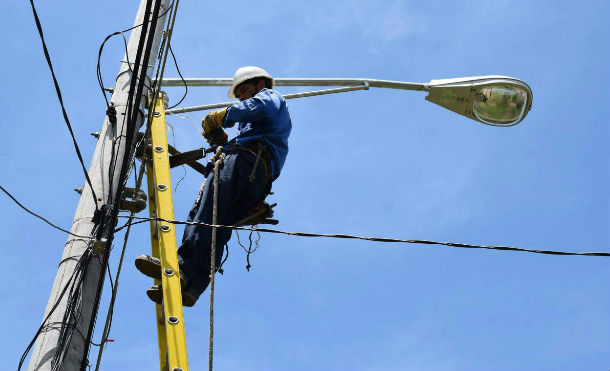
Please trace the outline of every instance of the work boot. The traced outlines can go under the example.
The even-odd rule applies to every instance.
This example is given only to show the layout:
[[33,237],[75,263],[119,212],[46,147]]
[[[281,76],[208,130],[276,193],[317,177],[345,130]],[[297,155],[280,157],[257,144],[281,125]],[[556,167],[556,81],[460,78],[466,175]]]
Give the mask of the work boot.
[[[163,293],[161,285],[154,285],[146,290],[147,295],[151,300],[157,304],[161,304],[163,300]],[[183,306],[189,307],[193,307],[197,300],[192,294],[186,291],[182,291],[182,302]]]
[[[161,263],[160,259],[146,255],[139,255],[135,260],[135,265],[138,270],[145,275],[154,279],[161,280]],[[186,280],[181,271],[180,276],[181,288],[184,288],[186,285]]]

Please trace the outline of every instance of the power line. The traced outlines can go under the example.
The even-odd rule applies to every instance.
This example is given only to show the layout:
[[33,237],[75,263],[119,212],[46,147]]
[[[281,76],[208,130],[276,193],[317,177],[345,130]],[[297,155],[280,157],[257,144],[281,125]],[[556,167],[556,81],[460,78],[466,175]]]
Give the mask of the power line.
[[[69,279],[47,315],[24,351],[19,361],[17,370],[20,370],[31,349],[39,336],[45,329],[49,327],[48,321],[53,313],[59,305],[62,299],[70,287],[71,292],[69,296],[72,296],[74,291],[74,286],[80,287],[89,261],[92,255],[91,250],[87,249],[83,255],[79,259]],[[59,356],[60,358],[62,352],[56,352],[54,356],[54,361]],[[64,324],[62,321],[61,332],[65,335]],[[74,302],[73,298],[67,301]],[[55,367],[56,361],[53,362],[53,367]]]
[[[106,95],[106,90],[103,83],[103,78],[101,70],[101,58],[104,47],[107,41],[112,37],[118,35],[122,36],[125,51],[126,63],[128,68],[133,74],[133,71],[129,57],[127,44],[127,40],[124,34],[125,30],[121,31],[118,31],[108,35],[106,37],[100,46],[98,52],[97,67],[96,67],[98,83],[100,87],[101,91],[106,102],[106,106],[110,108],[110,104]],[[146,86],[150,91],[150,86],[146,85]]]
[[[99,347],[95,370],[98,371],[105,345],[108,340],[112,324],[114,310],[114,306],[116,302],[117,293],[120,275],[125,254],[130,231],[129,227],[124,236],[123,244],[115,278],[115,284],[112,286],[112,277],[110,273],[110,269],[108,267],[108,273],[112,291],[104,327]],[[139,173],[136,177],[134,189],[136,193],[140,189],[145,169],[145,163],[141,163]],[[131,211],[129,216],[133,217],[135,212]],[[132,218],[129,219],[131,222]]]
[[[133,73],[129,59],[128,51],[127,46],[127,41],[125,37],[124,33],[131,31],[142,26],[145,23],[141,23],[120,31],[114,32],[106,36],[104,40],[101,44],[98,52],[97,69],[97,74],[98,82],[100,86],[102,93],[106,102],[107,107],[109,106],[109,102],[107,98],[105,89],[103,85],[103,80],[101,70],[101,57],[104,46],[109,39],[115,36],[120,34],[123,39],[128,68]],[[173,5],[170,5],[164,12],[160,14],[157,18],[158,19],[162,17],[169,12]],[[150,90],[149,86],[146,87]]]
[[0,189],[20,207],[27,212],[32,215],[42,220],[50,226],[63,232],[79,238],[91,239],[91,236],[83,236],[75,234],[67,230],[56,225],[45,218],[27,208],[20,202],[2,186],[0,184]]
[[[125,117],[127,121],[122,130],[126,130],[125,134],[121,131],[120,135],[121,141],[124,135],[126,145],[131,146],[137,130],[137,120],[141,101],[143,97],[144,83],[147,76],[147,67],[153,47],[153,42],[162,3],[162,0],[148,0],[145,5],[144,19],[136,53],[132,76],[130,84]],[[110,249],[105,249],[102,258],[102,267],[93,303],[92,318],[87,332],[86,341],[81,364],[81,369],[86,368],[90,348],[90,344],[93,334],[104,281],[103,276],[109,260]],[[124,189],[133,155],[130,147],[123,156],[118,181],[118,186],[116,194],[117,202]],[[116,225],[119,209],[118,204],[110,212],[108,219],[111,229]],[[114,237],[113,230],[109,229],[106,245],[111,247]]]
[[[107,109],[106,113],[111,123],[116,124],[116,111],[114,107],[110,105],[106,94],[106,90],[104,86],[102,73],[101,70],[101,58],[104,47],[107,41],[113,37],[120,34],[122,37],[125,53],[127,67],[132,74],[133,78],[138,79],[134,71],[129,57],[129,53],[125,33],[143,26],[147,22],[144,22],[123,30],[112,33],[106,36],[104,40],[100,45],[98,52],[97,64],[96,69],[98,83],[106,104]],[[122,133],[113,141],[112,146],[109,175],[109,184],[113,184],[114,173],[116,168],[115,153],[116,141],[122,139],[124,133]],[[174,0],[166,10],[157,16],[157,20],[164,16],[171,10],[175,1]],[[132,103],[131,95],[128,99],[127,107],[130,107]],[[123,115],[123,120],[122,127],[124,128],[127,115]],[[149,90],[152,88],[144,82],[144,86]],[[111,202],[112,198],[112,194],[109,194],[108,202]]]
[[[610,257],[610,252],[573,252],[549,250],[530,249],[506,246],[480,245],[451,242],[443,242],[427,240],[386,238],[380,237],[371,237],[343,234],[326,234],[303,232],[286,231],[267,228],[254,228],[211,224],[200,222],[192,222],[173,220],[168,220],[161,218],[132,217],[139,221],[128,225],[143,223],[149,221],[161,221],[178,225],[199,225],[214,228],[224,228],[236,230],[254,231],[266,233],[280,234],[303,237],[316,237],[346,239],[353,239],[377,242],[392,243],[424,244],[429,245],[440,245],[452,247],[469,248],[497,250],[514,251],[553,255],[592,256],[601,256]],[[115,231],[115,232],[125,227],[127,224]]]
[[176,104],[167,109],[171,109],[177,107],[186,97],[188,93],[188,86],[185,81],[178,66],[178,64],[170,42],[168,42],[168,44],[169,50],[173,59],[175,67],[184,85],[185,89],[184,95],[182,97]]
[[53,69],[52,63],[46,44],[41,24],[34,4],[33,0],[30,0],[30,2],[38,32],[41,40],[44,53],[48,66],[52,75],[54,85],[59,102],[61,106],[63,117],[73,141],[77,156],[80,163],[88,184],[91,189],[92,194],[97,211],[99,209],[98,204],[97,197],[94,190],[86,168],[77,142],[74,135],[66,110],[64,104],[63,99],[59,85]]

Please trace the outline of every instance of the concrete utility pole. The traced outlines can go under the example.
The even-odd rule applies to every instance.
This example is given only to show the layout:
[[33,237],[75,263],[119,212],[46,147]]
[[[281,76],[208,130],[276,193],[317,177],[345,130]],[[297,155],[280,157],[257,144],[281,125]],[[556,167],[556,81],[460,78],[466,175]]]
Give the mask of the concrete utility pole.
[[[128,95],[132,74],[126,61],[134,64],[142,27],[137,27],[131,31],[126,55],[121,63],[111,101],[117,109],[117,123],[115,129],[106,116],[89,170],[89,175],[97,196],[97,201],[100,206],[105,203],[110,194],[116,195],[123,158],[132,154],[138,136],[135,134],[133,143],[125,143],[124,134],[114,147],[116,164],[112,184],[108,182],[114,141],[125,131],[123,127],[128,121],[123,119],[126,114]],[[99,279],[104,279],[104,274],[100,274],[102,267],[102,259],[94,258],[89,261],[86,278],[82,287],[81,318],[78,319],[70,341],[65,347],[66,354],[58,370],[71,371],[80,369],[83,358],[87,333],[94,314],[95,297]],[[66,293],[46,323],[37,340],[27,370],[50,370],[52,361],[57,349],[61,325],[66,311],[68,294]],[[88,240],[70,235],[64,250],[43,319],[45,319],[61,295],[61,291],[69,281],[75,269],[76,264],[88,247]],[[96,208],[90,187],[85,182],[71,228],[72,233],[82,236],[91,236],[94,225],[92,219]],[[150,86],[150,78],[158,53],[162,36],[170,0],[161,0],[160,14],[155,31],[150,56],[147,62],[147,85]],[[143,124],[147,92],[146,86],[139,107],[133,107],[140,110],[137,121],[138,128]],[[134,25],[143,24],[147,0],[141,1]],[[114,207],[118,207],[120,200],[113,200]]]

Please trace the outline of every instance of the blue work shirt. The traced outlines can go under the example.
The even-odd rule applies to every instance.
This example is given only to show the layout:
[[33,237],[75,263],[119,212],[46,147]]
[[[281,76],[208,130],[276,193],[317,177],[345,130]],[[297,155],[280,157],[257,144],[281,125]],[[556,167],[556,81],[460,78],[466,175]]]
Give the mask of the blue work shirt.
[[223,125],[226,128],[238,123],[238,135],[230,141],[242,146],[255,141],[262,140],[266,143],[270,156],[272,181],[278,177],[283,166],[288,152],[288,140],[292,127],[291,120],[285,98],[274,90],[264,88],[253,97],[234,104],[227,111]]

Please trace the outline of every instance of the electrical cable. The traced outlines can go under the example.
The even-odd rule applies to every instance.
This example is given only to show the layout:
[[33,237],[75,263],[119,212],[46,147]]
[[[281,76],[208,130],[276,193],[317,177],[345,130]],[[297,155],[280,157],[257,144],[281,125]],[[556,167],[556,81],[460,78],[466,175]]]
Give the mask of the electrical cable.
[[[161,83],[166,65],[168,53],[170,46],[172,33],[174,28],[179,0],[173,0],[169,17],[170,18],[169,23],[164,32],[163,44],[159,50],[158,57],[157,55],[158,63],[155,78],[153,84],[154,88],[153,101],[153,105],[158,97],[157,94],[161,88]],[[152,119],[151,115],[148,120]],[[167,47],[164,46],[167,44]]]
[[[84,337],[77,327],[78,323],[82,322],[82,287],[88,270],[89,264],[84,264],[82,269],[78,269],[79,273],[75,279],[75,283],[71,285],[68,297],[66,301],[66,307],[59,331],[58,340],[51,363],[51,371],[57,371],[61,368],[63,360],[66,354],[75,329]],[[86,254],[90,256],[87,260],[91,259],[91,255]]]
[[37,28],[41,41],[45,57],[52,76],[55,89],[61,108],[64,120],[67,126],[75,148],[78,159],[81,165],[87,182],[91,190],[96,209],[99,210],[98,201],[86,168],[77,142],[74,135],[66,110],[64,104],[63,99],[59,85],[53,69],[52,63],[46,44],[41,24],[34,4],[33,0],[30,0],[30,2]]
[[[157,57],[159,60],[156,71],[156,76],[154,80],[155,81],[152,88],[148,87],[149,91],[152,90],[151,96],[153,97],[150,106],[154,106],[158,97],[160,89],[160,82],[162,79],[167,59],[168,50],[165,46],[167,41],[168,48],[170,44],[172,32],[175,22],[179,0],[173,0],[167,10],[163,14],[170,12],[169,17],[170,19],[169,24],[164,32],[163,44],[161,46]],[[131,106],[132,100],[128,99],[129,104],[127,108],[128,114],[124,117],[130,117],[130,111],[133,107]],[[149,110],[149,118],[148,116],[149,124],[152,119],[153,110]],[[116,163],[111,172],[110,173],[112,177]],[[130,127],[128,125],[128,132],[127,136],[130,137],[129,132]],[[145,135],[149,132],[149,127],[147,127]],[[149,44],[153,41],[149,38],[148,42]],[[137,74],[132,71],[136,78],[137,80]],[[154,26],[156,27],[156,22],[154,22]],[[163,58],[161,58],[161,54],[163,54]],[[143,81],[139,82],[143,84]],[[160,17],[155,18],[159,19]]]
[[[122,125],[123,131],[126,127],[126,133],[121,132],[117,139],[120,141],[125,139],[127,143],[131,143],[136,130],[136,122],[138,111],[134,111],[134,103],[141,97],[144,86],[149,89],[151,88],[144,82],[147,75],[147,69],[139,61],[138,54],[143,54],[143,60],[147,62],[152,48],[152,41],[156,22],[152,22],[149,33],[146,20],[143,24],[130,28],[132,29],[139,26],[143,26],[143,30],[136,55],[136,64],[133,70],[129,59],[127,60],[128,66],[133,75],[127,106],[127,125]],[[101,276],[98,282],[98,286],[92,319],[87,336],[87,344],[81,367],[83,369],[88,366],[88,361],[86,356],[89,351],[89,346],[93,329],[95,325],[95,318],[101,294],[101,288],[103,284],[103,280]],[[121,194],[129,173],[125,171],[125,166],[131,156],[128,155],[123,158],[123,164],[119,179],[119,189],[116,194]],[[81,310],[71,311],[64,316],[63,328],[68,328],[70,320],[77,313]],[[159,11],[161,3],[159,0],[153,10],[153,19],[158,19],[173,8],[169,7],[163,14],[159,15]],[[63,358],[64,351],[61,351],[55,354],[52,366],[59,367]],[[108,107],[109,103],[106,96],[101,75],[101,70],[98,59],[98,80]],[[75,304],[73,307],[79,310],[80,296],[76,296],[71,302]],[[107,248],[102,263],[102,267],[107,266],[109,250]],[[144,19],[149,19],[151,4],[149,1]],[[111,220],[115,225],[118,212],[115,207]],[[71,338],[71,331],[68,337],[64,336],[62,338],[66,341],[62,344],[68,344]],[[108,36],[100,48],[99,56],[100,58],[103,48],[103,44],[112,36]],[[113,158],[115,150],[116,141],[113,141]],[[108,241],[106,245],[111,245],[112,233]],[[110,175],[110,182],[113,184],[112,180],[114,171]],[[126,39],[122,33],[125,48],[126,46]],[[116,293],[116,285],[110,285],[113,286],[113,292]],[[137,83],[137,87],[135,93],[133,88]],[[116,161],[112,161],[115,165],[112,169],[116,168]],[[109,195],[109,201],[113,199],[112,195]],[[112,310],[109,317],[111,322],[112,314]],[[146,39],[146,47],[142,48]],[[99,233],[103,232],[100,226]],[[73,295],[74,291],[71,291],[71,298]],[[137,70],[141,70],[140,74]]]
[[[133,106],[134,100],[140,101],[142,90],[136,90],[136,85],[137,81],[140,76],[140,68],[141,62],[146,63],[147,59],[143,58],[145,44],[148,34],[148,25],[151,11],[152,1],[148,0],[145,6],[143,17],[142,30],[138,44],[132,78],[130,84],[127,102],[127,124],[122,126],[122,132],[127,125],[127,132],[125,135],[126,142],[131,143],[131,135],[133,131],[129,126],[135,126],[136,121],[133,118]],[[104,281],[101,276],[98,280],[96,291],[94,298],[94,304],[92,314],[92,318],[87,333],[87,342],[84,348],[81,365],[82,370],[86,368],[88,363],[89,343],[92,338],[98,308]],[[122,184],[121,180],[126,170],[124,166],[126,160],[129,156],[124,156],[119,177],[119,185],[116,195],[122,194]],[[107,264],[109,257],[109,252],[106,248],[102,262],[101,275],[105,274]],[[118,214],[118,207],[114,207],[110,220],[111,225],[116,219],[115,215]],[[106,244],[107,246],[112,244],[114,233],[109,233]],[[107,202],[111,203],[114,198],[111,193]],[[122,141],[123,132],[118,136]],[[160,6],[160,0],[155,3]],[[115,151],[113,142],[113,155]],[[116,159],[113,157],[116,167]],[[143,69],[145,74],[147,69]],[[99,233],[104,232],[100,229]]]
[[[112,292],[108,309],[105,323],[100,342],[100,346],[98,352],[95,371],[98,371],[99,369],[104,348],[109,336],[112,324],[114,309],[118,288],[118,284],[128,240],[130,232],[130,228],[125,232],[123,244],[115,278],[115,285],[112,287],[112,279],[110,279]],[[145,167],[145,163],[140,164],[140,171],[136,178],[135,191],[137,193],[142,183]],[[135,214],[130,211],[130,221]]]
[[[133,71],[133,77],[130,82],[129,93],[127,104],[127,122],[123,129],[126,127],[125,139],[127,144],[131,146],[137,127],[137,120],[139,112],[139,106],[143,95],[144,81],[147,75],[147,66],[151,54],[153,41],[159,16],[162,0],[148,0],[145,6],[142,28],[138,44]],[[104,280],[99,278],[93,305],[92,317],[87,334],[87,340],[83,354],[81,368],[83,371],[87,366],[87,360],[90,348],[89,344],[91,340],[95,326],[95,321],[100,301]],[[120,170],[116,202],[122,193],[127,180],[126,175],[129,170],[129,164],[132,160],[132,156],[131,147],[123,157]],[[118,203],[111,211],[109,222],[111,229],[116,224],[119,210]],[[102,272],[104,272],[109,259],[109,249],[105,249],[102,264]],[[111,246],[114,236],[112,229],[108,233],[106,245]]]
[[[180,166],[182,168],[183,172],[183,176],[181,177],[173,188],[174,193],[176,193],[179,185],[186,177],[187,175],[185,164]],[[173,144],[172,145],[175,149],[176,147],[175,136],[174,127],[168,122],[166,122],[167,126],[171,131],[172,139]]]
[[[125,52],[126,61],[125,62],[127,65],[129,70],[133,73],[133,69],[129,58],[127,40],[124,34],[125,30],[121,31],[118,31],[108,35],[106,37],[100,46],[98,51],[97,68],[96,66],[97,74],[97,80],[104,98],[106,102],[106,106],[110,108],[110,103],[108,100],[106,93],[106,89],[103,83],[103,78],[101,70],[101,56],[105,45],[108,40],[112,37],[120,34],[122,36]],[[150,91],[150,86],[146,85],[146,86]]]
[[[98,53],[97,68],[97,75],[98,83],[107,105],[107,115],[110,109],[115,110],[110,105],[106,95],[106,91],[104,87],[101,69],[101,56],[105,43],[112,37],[121,34],[123,41],[127,66],[132,75],[132,79],[138,80],[139,78],[134,72],[130,62],[127,41],[124,33],[128,32],[136,28],[143,26],[144,22],[124,30],[115,32],[107,36],[100,46]],[[109,176],[109,184],[112,185],[116,168],[115,153],[116,141],[121,140],[124,136],[122,132],[113,142],[111,153]],[[156,18],[158,20],[166,14],[173,8],[175,0],[173,0],[168,8]],[[130,107],[133,102],[132,96],[130,96],[127,103],[127,107]],[[125,127],[125,122],[127,115],[123,114],[122,131]],[[113,194],[108,194],[108,202],[110,203],[113,198]],[[144,82],[144,86],[150,91],[152,88]],[[116,123],[116,113],[114,119]]]
[[[116,284],[113,291],[106,319],[106,322],[101,341],[96,366],[96,370],[99,369],[102,353],[111,327],[113,310],[116,295],[116,291],[118,287],[118,275],[119,275],[127,242],[129,234],[130,226],[125,234],[122,252],[119,265],[117,272]],[[169,17],[172,18],[171,24],[166,32],[166,35],[172,35],[169,31],[173,26],[175,20],[176,8],[178,1],[176,0],[170,7],[171,12]],[[158,77],[161,70],[161,76],[162,76],[167,56],[167,49],[166,51],[163,60],[159,62],[159,66],[157,69],[157,77],[156,81],[159,81]],[[136,190],[139,189],[143,175],[144,168],[141,164],[141,170],[137,180],[136,181]],[[155,102],[158,97],[157,89],[161,86],[154,86],[152,96],[154,97],[151,106],[154,106]],[[131,134],[129,133],[131,126],[128,121],[127,128],[128,131],[124,139],[128,139],[127,142],[130,142],[129,138]],[[150,129],[148,124],[146,132],[141,141],[136,147],[140,145],[144,141],[148,134],[149,129]],[[127,117],[131,117],[130,111],[133,107],[128,105],[127,112],[128,112]],[[150,33],[154,35],[154,27],[151,27]],[[163,47],[160,47],[159,57],[163,51]],[[124,186],[123,182],[119,182],[119,187]],[[137,74],[132,70],[132,74],[137,78]],[[144,60],[147,60],[148,57],[145,52]],[[167,41],[168,48],[170,39],[168,36]],[[115,215],[114,221],[117,220],[118,215]],[[128,99],[129,103],[131,103],[133,99]],[[130,217],[133,217],[133,213],[130,213]],[[177,64],[174,55],[174,62]],[[151,119],[149,115],[149,124]],[[142,83],[143,79],[138,82]],[[152,113],[149,109],[149,113],[152,114]],[[150,38],[148,43],[150,45]],[[150,87],[146,86],[149,89],[150,91]],[[145,70],[143,70],[144,74]]]
[[74,281],[78,276],[82,277],[82,272],[83,266],[87,264],[91,256],[89,248],[83,253],[76,264],[73,272],[60,294],[30,342],[26,348],[19,361],[17,371],[20,371],[23,364],[25,360],[31,349],[35,343],[38,337],[48,325],[47,322],[50,318],[59,305],[63,297],[69,288],[73,285]]
[[178,225],[199,225],[214,228],[224,228],[236,230],[255,231],[266,233],[280,234],[303,237],[316,237],[363,240],[376,242],[393,243],[423,244],[430,245],[440,245],[452,247],[485,249],[526,252],[542,254],[557,255],[592,256],[599,256],[610,257],[610,252],[573,252],[549,250],[530,249],[506,246],[480,245],[450,242],[443,242],[427,240],[386,238],[361,236],[344,234],[326,234],[303,232],[286,231],[267,228],[253,228],[223,225],[217,225],[200,222],[193,222],[174,220],[169,220],[161,218],[156,218],[134,217],[138,221],[130,224],[138,224],[150,221],[161,221]]
[[188,86],[178,66],[177,60],[174,53],[170,43],[168,43],[169,49],[170,52],[174,62],[175,67],[180,78],[184,85],[185,89],[184,95],[182,97],[176,104],[168,108],[168,109],[172,109],[178,106],[186,97],[188,93]]
[[[108,254],[111,249],[107,248],[104,253],[102,264],[101,277],[98,278],[98,287],[88,333],[86,338],[75,325],[82,320],[82,287],[87,271],[92,250],[88,249],[81,256],[76,267],[58,299],[45,319],[31,342],[28,346],[19,364],[19,369],[39,335],[45,327],[47,322],[68,290],[67,309],[64,314],[57,348],[50,365],[54,371],[61,367],[72,337],[73,331],[77,330],[87,340],[85,350],[81,365],[81,370],[88,366],[87,354],[91,343],[92,330],[95,325],[95,321],[105,269],[108,268]],[[134,100],[140,100],[147,72],[147,68],[142,68],[139,76],[138,54],[143,55],[145,61],[149,59],[156,22],[150,27],[150,36],[147,32],[146,25],[150,16],[151,1],[148,1],[145,16],[145,21],[136,59],[136,69],[132,70],[137,87],[134,91],[135,84],[133,80],[129,94],[128,105],[129,118],[126,126],[127,130],[126,136],[121,133],[118,140],[126,139],[130,144],[135,132],[137,113],[133,111]],[[30,1],[49,67],[51,71],[56,90],[62,109],[63,115],[73,140],[80,161],[93,194],[97,212],[100,210],[95,193],[87,173],[66,112],[61,94],[46,45],[37,13],[32,0]],[[38,217],[52,226],[72,235],[83,238],[90,238],[76,235],[58,227],[26,208],[3,188],[2,189],[9,197],[28,212]],[[128,172],[122,166],[120,175],[119,190],[124,186]],[[169,9],[159,16],[161,1],[157,1],[153,12],[153,19],[157,19],[163,16]],[[111,228],[116,224],[118,208],[114,208],[111,220]],[[101,82],[101,69],[98,69],[98,81],[103,88],[103,82]],[[103,226],[96,225],[98,235],[103,232]],[[107,246],[111,246],[112,236],[111,232]],[[113,284],[111,278],[111,285],[116,292],[116,285]],[[127,157],[123,159],[123,165],[128,161]],[[126,41],[123,34],[124,45]]]
[[0,184],[0,189],[20,207],[27,212],[32,215],[40,219],[52,227],[63,232],[76,237],[87,239],[91,239],[93,237],[87,236],[83,236],[75,234],[67,230],[56,225],[45,218],[27,208],[20,202],[2,186]]
[[[133,29],[141,27],[144,23],[140,23],[129,28],[109,34],[106,37],[100,46],[98,53],[97,70],[98,82],[100,86],[103,95],[106,102],[107,107],[109,106],[109,102],[106,95],[106,91],[103,84],[103,80],[102,76],[100,63],[102,53],[105,43],[111,38],[120,34],[123,38],[127,63],[130,70],[133,74],[128,54],[127,41],[124,33],[134,30]],[[173,5],[173,3],[164,12],[159,15],[157,19],[162,17],[169,12]],[[148,90],[151,88],[147,86]]]
[[[179,0],[173,0],[167,10],[163,14],[170,12],[169,16],[170,20],[169,24],[164,32],[163,46],[167,42],[167,46],[171,40],[171,31],[175,23],[175,22]],[[167,48],[165,48],[165,52],[163,58],[159,60],[157,68],[157,74],[155,79],[155,83],[152,88],[145,85],[148,89],[154,92],[150,95],[153,97],[151,105],[154,105],[158,96],[158,91],[161,87],[156,83],[162,79],[162,78],[167,58]],[[123,116],[124,121],[126,117],[132,117],[130,112],[133,107],[131,104],[133,103],[132,99],[128,99],[127,114]],[[114,162],[114,166],[111,165],[111,171],[109,172],[111,185],[116,166],[116,162]],[[162,46],[159,51],[158,58],[163,53],[164,47]],[[152,118],[152,111],[149,111],[149,123]],[[137,73],[132,71],[133,76],[138,80]],[[127,137],[132,137],[128,134],[130,128],[128,124],[128,132]],[[114,142],[113,144],[113,153],[114,151]],[[122,130],[126,127],[123,125]],[[160,19],[159,15],[156,19]],[[156,21],[154,25],[156,28]],[[147,126],[147,133],[149,128]],[[153,40],[149,40],[150,43]],[[109,198],[110,203],[111,198]]]

